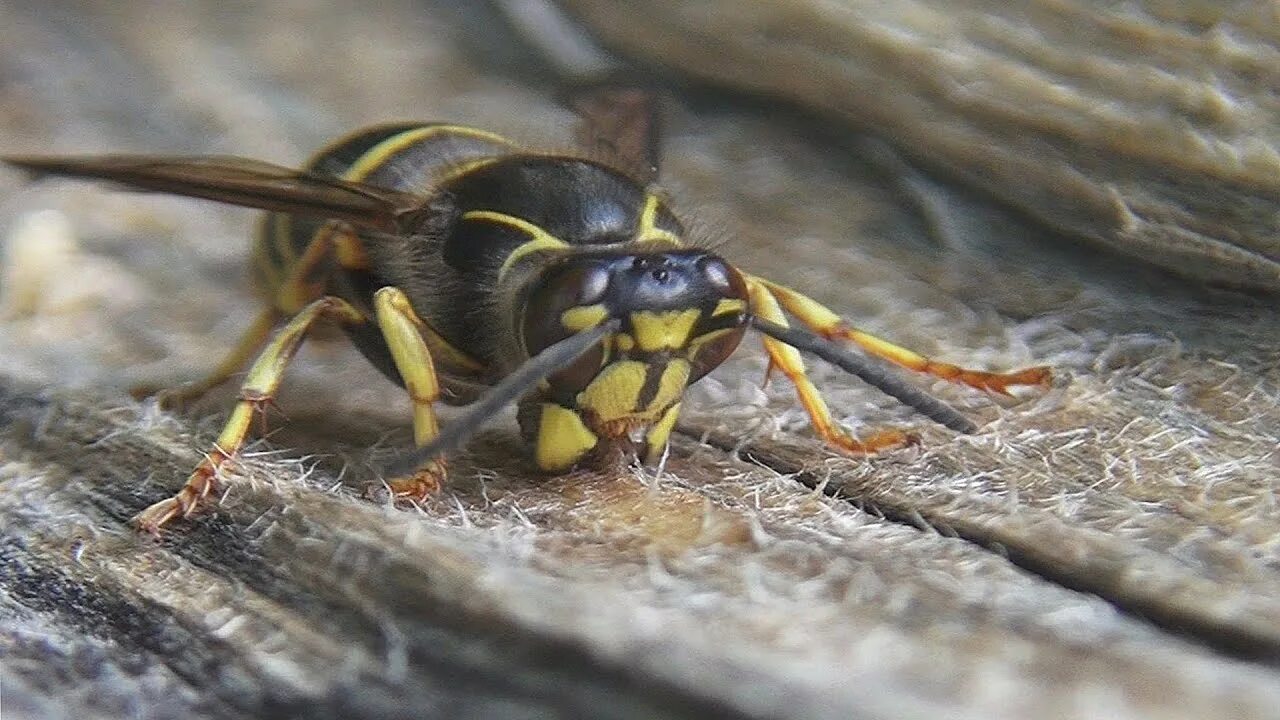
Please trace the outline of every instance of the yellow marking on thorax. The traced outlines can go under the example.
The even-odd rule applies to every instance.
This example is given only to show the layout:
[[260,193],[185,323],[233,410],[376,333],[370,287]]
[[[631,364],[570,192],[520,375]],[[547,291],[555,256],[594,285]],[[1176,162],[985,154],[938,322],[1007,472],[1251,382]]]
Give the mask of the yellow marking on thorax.
[[693,327],[702,314],[696,309],[659,312],[643,311],[631,313],[632,328],[639,348],[643,351],[671,350],[682,348],[687,344]]
[[675,247],[680,247],[682,243],[679,237],[669,231],[656,227],[657,211],[660,205],[660,200],[657,195],[650,193],[646,197],[645,203],[640,216],[635,241],[640,242],[649,242],[665,244]]
[[567,470],[598,443],[598,437],[588,429],[578,413],[553,403],[543,403],[536,440],[535,460],[539,468],[545,471],[552,472]]
[[634,416],[638,409],[640,395],[646,380],[649,365],[640,361],[622,360],[608,365],[577,397],[578,407],[592,411],[599,421],[606,423]]
[[499,269],[498,276],[499,281],[522,258],[532,253],[548,250],[568,248],[568,244],[552,235],[542,228],[521,218],[499,212],[483,210],[476,210],[463,213],[462,220],[481,220],[504,225],[529,235],[531,239],[513,249]]
[[429,137],[446,133],[467,136],[487,141],[510,145],[509,141],[496,134],[470,127],[455,125],[436,125],[405,131],[392,136],[377,144],[363,155],[343,173],[343,179],[355,181],[363,180],[395,154]]
[[562,313],[560,319],[562,327],[572,332],[579,332],[596,326],[608,318],[608,312],[604,305],[595,304],[593,305],[572,307]]

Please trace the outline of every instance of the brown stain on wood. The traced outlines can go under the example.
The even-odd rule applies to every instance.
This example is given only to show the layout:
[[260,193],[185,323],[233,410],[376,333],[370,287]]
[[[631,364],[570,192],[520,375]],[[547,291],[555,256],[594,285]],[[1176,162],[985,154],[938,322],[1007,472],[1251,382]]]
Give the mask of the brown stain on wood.
[[560,520],[566,528],[608,538],[632,552],[653,552],[662,557],[674,557],[694,549],[717,545],[747,546],[752,542],[749,525],[743,515],[712,504],[703,495],[659,481],[655,486],[647,486],[634,472],[619,473],[582,473],[550,479],[546,489],[563,501]]

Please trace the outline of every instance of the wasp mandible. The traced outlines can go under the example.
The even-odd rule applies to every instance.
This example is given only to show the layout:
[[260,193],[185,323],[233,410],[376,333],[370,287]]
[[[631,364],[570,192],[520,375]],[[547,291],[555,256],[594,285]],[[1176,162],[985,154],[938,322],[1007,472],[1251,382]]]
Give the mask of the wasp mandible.
[[[249,366],[230,417],[213,447],[176,494],[145,509],[134,520],[151,533],[175,518],[189,516],[214,496],[219,468],[240,453],[254,417],[277,394],[286,366],[318,321],[337,322],[372,365],[406,389],[413,403],[414,451],[403,474],[387,482],[394,495],[418,500],[438,491],[446,475],[446,456],[503,405],[518,401],[518,423],[540,470],[558,472],[624,455],[651,462],[665,451],[687,388],[732,355],[749,326],[760,332],[771,366],[791,380],[818,436],[847,453],[870,453],[906,444],[912,436],[894,429],[856,439],[838,426],[806,372],[799,350],[809,351],[857,375],[953,430],[971,432],[975,425],[956,411],[868,361],[866,355],[969,386],[1002,393],[1010,386],[1045,384],[1051,373],[1042,366],[1009,373],[982,372],[937,362],[858,330],[811,297],[740,269],[692,241],[655,182],[658,172],[658,107],[651,92],[604,87],[578,96],[580,154],[537,151],[481,129],[441,123],[395,123],[360,130],[323,148],[300,171],[237,157],[94,156],[81,157],[5,157],[5,162],[36,174],[102,179],[136,190],[172,193],[265,210],[251,260],[254,276],[268,301],[261,314],[211,376],[166,393],[167,401],[190,401]],[[438,401],[473,406],[442,431],[434,407]]]

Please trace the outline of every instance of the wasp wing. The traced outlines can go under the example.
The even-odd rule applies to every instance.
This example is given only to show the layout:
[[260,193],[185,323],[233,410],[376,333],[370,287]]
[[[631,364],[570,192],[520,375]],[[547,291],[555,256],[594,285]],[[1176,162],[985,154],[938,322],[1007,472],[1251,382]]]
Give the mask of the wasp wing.
[[655,181],[659,172],[661,129],[660,104],[657,95],[649,89],[613,84],[601,84],[569,92],[568,103],[579,115],[581,119],[576,132],[577,140],[584,149],[597,153],[645,183]]
[[207,199],[241,206],[345,221],[357,226],[389,232],[399,232],[410,218],[422,210],[425,203],[421,196],[283,167],[246,158],[217,156],[177,156],[103,155],[99,156],[3,156],[0,160],[29,172],[37,177],[60,176],[106,180],[136,190],[165,193]]

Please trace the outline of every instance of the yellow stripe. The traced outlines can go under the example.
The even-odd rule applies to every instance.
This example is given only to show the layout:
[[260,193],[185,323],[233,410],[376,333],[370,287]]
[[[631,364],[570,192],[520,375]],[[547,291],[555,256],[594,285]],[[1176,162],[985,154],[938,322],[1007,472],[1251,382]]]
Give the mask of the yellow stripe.
[[561,314],[561,325],[566,329],[572,332],[579,332],[594,327],[608,318],[608,312],[604,305],[595,304],[593,305],[572,307]]
[[498,275],[499,282],[516,262],[531,253],[548,250],[567,248],[568,244],[535,225],[523,219],[506,214],[492,211],[478,210],[464,213],[461,220],[482,220],[504,225],[513,228],[530,236],[530,240],[512,250],[500,268]]
[[656,227],[656,221],[657,211],[660,205],[660,200],[657,195],[650,193],[647,197],[639,221],[639,225],[636,237],[636,242],[650,242],[666,244],[676,247],[680,247],[682,243],[678,237],[669,231]]
[[720,328],[697,336],[691,339],[688,344],[687,353],[688,357],[693,357],[705,344],[719,339],[731,333],[738,331],[738,328]]
[[405,131],[392,136],[376,145],[360,157],[343,175],[344,179],[355,181],[363,180],[395,154],[429,137],[447,133],[461,135],[502,144],[511,144],[506,139],[493,133],[465,126],[451,125],[436,125]]

